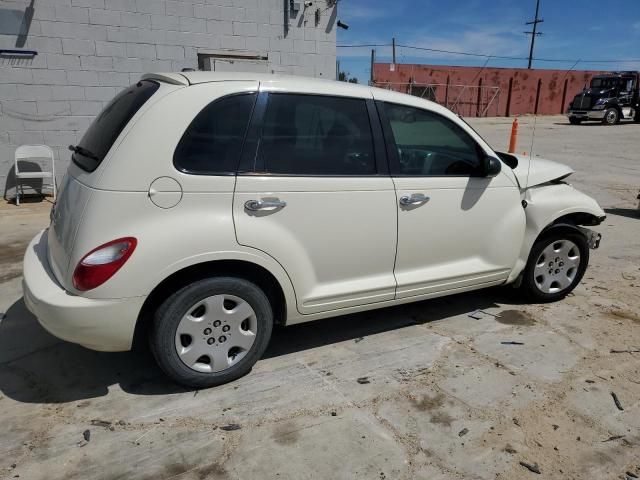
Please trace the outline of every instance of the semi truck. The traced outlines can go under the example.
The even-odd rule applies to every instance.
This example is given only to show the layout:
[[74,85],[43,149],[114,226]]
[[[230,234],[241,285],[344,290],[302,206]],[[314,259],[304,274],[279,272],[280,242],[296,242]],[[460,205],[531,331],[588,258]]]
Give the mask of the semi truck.
[[640,97],[639,93],[640,83],[640,72],[634,71],[625,71],[597,75],[592,78],[589,87],[585,86],[582,92],[575,96],[569,107],[567,115],[571,124],[577,125],[585,121],[600,121],[607,125],[616,125],[622,120],[633,120],[640,123]]

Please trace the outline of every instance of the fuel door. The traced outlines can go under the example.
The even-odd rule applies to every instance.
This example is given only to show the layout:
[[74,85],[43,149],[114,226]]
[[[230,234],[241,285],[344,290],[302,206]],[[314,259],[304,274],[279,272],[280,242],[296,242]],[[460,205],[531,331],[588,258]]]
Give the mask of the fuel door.
[[180,183],[176,180],[170,177],[159,177],[152,182],[149,188],[148,193],[149,198],[153,204],[160,208],[167,209],[174,207],[181,201],[183,193]]

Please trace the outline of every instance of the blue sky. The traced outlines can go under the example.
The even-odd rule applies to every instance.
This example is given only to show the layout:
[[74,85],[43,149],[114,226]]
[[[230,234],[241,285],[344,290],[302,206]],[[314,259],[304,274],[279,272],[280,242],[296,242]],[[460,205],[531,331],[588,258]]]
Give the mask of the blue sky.
[[[394,35],[398,44],[493,55],[528,57],[530,37],[522,32],[531,28],[524,23],[534,18],[536,0],[339,0],[337,17],[351,26],[348,30],[338,29],[338,45],[357,44],[390,44]],[[540,62],[533,63],[535,68],[570,68],[576,60],[619,59],[640,59],[640,0],[541,0],[540,16],[545,21],[538,26],[544,36],[537,37],[534,57],[553,59],[575,59],[564,63]],[[397,48],[397,62],[483,66],[486,59]],[[369,78],[370,48],[337,48],[341,70],[349,72],[364,84]],[[600,64],[581,62],[574,69],[640,69],[640,61],[629,63]],[[526,61],[490,59],[487,66],[526,67]],[[391,47],[376,47],[377,61],[390,61]]]

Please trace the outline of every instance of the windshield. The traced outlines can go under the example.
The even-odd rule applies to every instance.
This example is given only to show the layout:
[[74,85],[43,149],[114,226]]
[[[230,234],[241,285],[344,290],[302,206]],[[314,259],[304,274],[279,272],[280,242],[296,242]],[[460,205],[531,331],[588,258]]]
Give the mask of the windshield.
[[616,78],[596,77],[591,80],[591,88],[596,89],[604,89],[613,88],[619,85],[620,79]]
[[159,83],[144,80],[124,90],[115,97],[93,121],[77,146],[72,146],[73,153],[72,159],[76,165],[88,172],[93,172],[100,164],[121,132],[139,109],[159,88]]

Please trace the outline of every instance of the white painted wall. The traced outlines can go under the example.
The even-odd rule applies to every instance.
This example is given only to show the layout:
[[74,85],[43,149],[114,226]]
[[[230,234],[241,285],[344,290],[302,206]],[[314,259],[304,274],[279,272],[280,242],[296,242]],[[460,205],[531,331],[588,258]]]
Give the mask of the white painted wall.
[[[59,178],[63,175],[70,160],[68,145],[77,143],[93,118],[118,91],[136,81],[142,73],[153,71],[178,71],[186,67],[197,68],[197,53],[267,56],[267,71],[330,78],[335,78],[337,8],[322,0],[305,9],[303,1],[295,1],[301,7],[297,14],[291,14],[286,29],[284,9],[290,0],[34,0],[33,17],[23,48],[39,52],[33,59],[18,59],[0,56],[0,187],[7,197],[13,197],[13,180],[11,176],[15,147],[26,143],[48,144],[56,154],[56,168]],[[21,25],[31,0],[1,0],[0,5],[0,49],[15,49],[20,37]],[[315,12],[318,7],[321,11],[320,23],[316,25]]]

